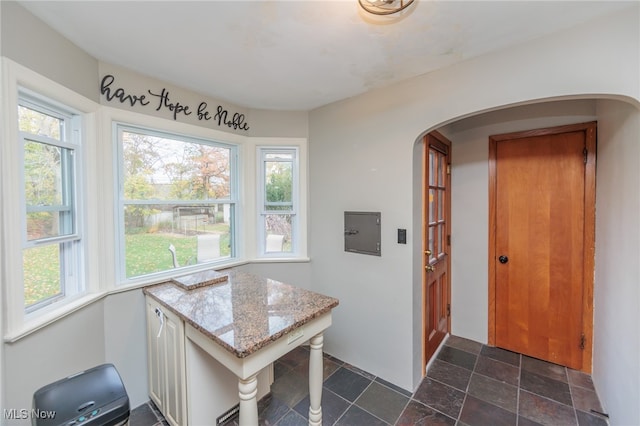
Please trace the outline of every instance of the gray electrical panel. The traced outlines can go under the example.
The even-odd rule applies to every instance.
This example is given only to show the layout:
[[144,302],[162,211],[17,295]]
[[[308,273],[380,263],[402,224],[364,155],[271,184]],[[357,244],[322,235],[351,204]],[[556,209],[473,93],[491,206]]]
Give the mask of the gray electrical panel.
[[344,214],[344,227],[345,251],[357,253],[381,256],[381,212],[360,212],[346,211]]

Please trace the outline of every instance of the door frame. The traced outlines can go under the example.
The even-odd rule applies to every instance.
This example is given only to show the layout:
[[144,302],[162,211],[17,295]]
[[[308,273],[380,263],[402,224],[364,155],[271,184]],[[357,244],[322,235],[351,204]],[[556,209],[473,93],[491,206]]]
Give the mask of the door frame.
[[496,339],[496,253],[497,179],[496,169],[497,155],[497,142],[501,141],[521,138],[581,131],[585,132],[585,142],[587,150],[585,158],[585,193],[583,271],[582,319],[584,338],[581,371],[591,374],[592,366],[593,332],[593,296],[595,265],[595,233],[596,147],[597,121],[560,126],[489,136],[489,208],[488,287],[488,345],[495,346]]
[[430,359],[427,359],[427,328],[426,324],[428,312],[426,301],[427,283],[426,271],[425,252],[428,248],[427,234],[428,218],[428,202],[424,188],[429,186],[428,175],[429,138],[433,138],[438,142],[447,146],[448,158],[446,178],[447,198],[445,201],[445,218],[447,225],[447,232],[448,238],[446,263],[447,271],[447,303],[449,307],[447,319],[447,334],[451,334],[451,246],[450,242],[451,226],[451,173],[452,155],[451,151],[452,143],[438,131],[434,130],[423,137],[423,143],[424,151],[422,157],[422,179],[421,183],[422,191],[422,226],[421,233],[422,245],[421,258],[423,259],[421,263],[422,289],[422,364],[421,366],[422,376],[426,376],[426,367]]

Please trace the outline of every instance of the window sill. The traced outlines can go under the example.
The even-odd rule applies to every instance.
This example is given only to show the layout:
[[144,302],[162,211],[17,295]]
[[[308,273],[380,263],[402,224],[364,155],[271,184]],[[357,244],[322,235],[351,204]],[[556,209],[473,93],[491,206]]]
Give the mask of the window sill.
[[311,261],[311,259],[307,257],[277,257],[262,257],[253,259],[247,263],[307,263]]
[[[125,292],[168,281],[172,278],[164,276],[152,280],[148,280],[141,282],[123,284],[102,292],[89,294],[81,297],[63,305],[33,317],[25,321],[22,326],[4,335],[4,342],[9,343],[13,343],[81,309],[110,295]],[[199,270],[212,269],[216,269],[220,270],[252,263],[260,264],[273,263],[307,263],[312,260],[307,257],[276,257],[266,258],[257,258],[250,260],[238,261],[223,265],[211,265],[210,266],[187,271],[181,271],[176,276],[195,272]]]
[[18,328],[8,333],[4,336],[5,343],[12,343],[61,319],[105,297],[109,292],[101,292],[86,295],[43,313],[28,319]]

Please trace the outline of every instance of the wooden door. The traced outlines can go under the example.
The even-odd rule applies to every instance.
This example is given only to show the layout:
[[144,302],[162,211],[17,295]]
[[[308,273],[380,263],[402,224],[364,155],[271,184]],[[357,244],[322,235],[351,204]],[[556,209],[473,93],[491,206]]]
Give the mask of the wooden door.
[[490,137],[491,157],[494,161],[491,170],[493,221],[493,247],[490,251],[490,268],[493,272],[495,307],[495,346],[577,369],[590,370],[590,355],[593,271],[595,172],[595,123],[589,123]]
[[428,362],[444,338],[450,330],[450,259],[449,255],[450,235],[450,142],[437,132],[433,132],[425,137],[424,193],[423,244],[423,340],[424,344],[423,353],[423,366]]

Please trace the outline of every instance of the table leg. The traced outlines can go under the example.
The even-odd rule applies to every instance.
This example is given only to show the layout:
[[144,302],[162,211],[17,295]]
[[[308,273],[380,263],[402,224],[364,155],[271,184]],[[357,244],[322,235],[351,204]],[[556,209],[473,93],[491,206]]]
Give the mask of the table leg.
[[239,379],[238,385],[240,402],[239,405],[239,426],[253,426],[258,425],[258,412],[256,394],[257,396],[257,374],[245,379],[247,380]]
[[316,426],[322,425],[322,414],[321,403],[322,393],[323,371],[323,333],[320,333],[310,339],[309,379],[309,393],[310,397],[309,418],[309,425]]

